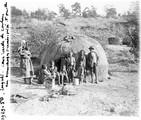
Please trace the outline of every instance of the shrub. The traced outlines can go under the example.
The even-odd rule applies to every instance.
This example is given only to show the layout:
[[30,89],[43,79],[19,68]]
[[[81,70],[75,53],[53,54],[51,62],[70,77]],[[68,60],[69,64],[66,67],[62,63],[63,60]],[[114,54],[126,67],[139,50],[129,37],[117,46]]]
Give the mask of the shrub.
[[123,37],[122,44],[123,45],[125,45],[130,46],[131,42],[131,41],[130,37],[125,37],[124,39]]
[[109,37],[108,39],[108,43],[112,45],[119,45],[120,44],[120,40],[118,38],[114,37]]
[[55,41],[61,36],[62,33],[63,35],[64,29],[60,27],[57,27],[57,25],[49,24],[51,23],[43,22],[44,23],[39,22],[38,24],[33,24],[29,26],[30,29],[28,30],[29,38],[28,37],[29,41],[29,46],[31,46],[32,50],[30,51],[34,54],[36,54],[36,56],[39,56],[47,47],[50,43],[50,42]]
[[11,17],[11,23],[14,24],[18,25],[22,23],[22,21],[21,17],[17,16],[19,17]]

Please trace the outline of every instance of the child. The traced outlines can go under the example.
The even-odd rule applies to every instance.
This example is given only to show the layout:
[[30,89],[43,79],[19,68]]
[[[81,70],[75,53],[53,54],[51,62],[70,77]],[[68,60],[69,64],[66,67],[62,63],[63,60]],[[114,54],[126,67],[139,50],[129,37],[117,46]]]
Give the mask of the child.
[[68,83],[68,75],[66,70],[66,66],[64,64],[61,70],[60,73],[60,74],[62,85],[64,85],[64,77],[66,77]]
[[57,67],[55,66],[55,62],[52,60],[51,59],[49,70],[53,79],[53,83],[52,81],[53,85],[55,85],[55,80],[57,79],[58,80],[58,84],[60,84],[60,76],[58,70],[57,72]]
[[43,76],[41,76],[43,81],[45,85],[45,88],[50,89],[51,89],[51,85],[52,81],[50,72],[47,70],[47,66],[46,65],[42,65],[41,75]]

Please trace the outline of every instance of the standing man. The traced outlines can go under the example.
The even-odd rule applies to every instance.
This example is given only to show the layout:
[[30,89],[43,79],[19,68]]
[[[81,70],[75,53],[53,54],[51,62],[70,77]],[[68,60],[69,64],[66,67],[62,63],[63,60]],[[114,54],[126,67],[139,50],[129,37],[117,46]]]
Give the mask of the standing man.
[[86,60],[85,55],[85,51],[83,50],[81,50],[78,58],[78,66],[77,71],[78,69],[78,76],[80,80],[81,83],[83,83],[85,74]]
[[67,60],[67,69],[69,81],[71,84],[73,81],[73,79],[75,74],[75,70],[76,62],[74,56],[73,58],[73,54],[74,53],[70,52],[68,57]]
[[87,59],[87,63],[89,70],[90,68],[91,80],[93,84],[94,82],[94,77],[93,79],[95,73],[95,82],[97,85],[98,81],[98,76],[97,72],[98,62],[99,58],[96,52],[95,51],[93,46],[89,46],[91,47],[89,48],[90,52],[88,54]]

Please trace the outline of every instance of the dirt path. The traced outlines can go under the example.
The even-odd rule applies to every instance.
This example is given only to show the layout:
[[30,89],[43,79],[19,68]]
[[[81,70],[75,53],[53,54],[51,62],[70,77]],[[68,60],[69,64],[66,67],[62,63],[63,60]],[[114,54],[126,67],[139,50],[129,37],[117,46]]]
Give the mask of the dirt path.
[[19,114],[30,115],[107,115],[105,116],[110,115],[133,116],[137,116],[138,114],[138,92],[139,94],[138,88],[139,90],[138,81],[138,73],[136,72],[112,72],[112,74],[111,79],[105,81],[98,84],[91,84],[89,83],[78,86],[73,86],[77,94],[72,96],[61,96],[57,98],[52,98],[49,102],[41,101],[40,102],[39,98],[45,96],[43,95],[47,95],[47,91],[44,88],[44,86],[33,86],[25,85],[22,83],[20,78],[15,77],[11,77],[11,81],[12,85],[11,90],[11,94],[21,93],[28,94],[29,94],[30,98],[30,99],[23,102],[14,103],[10,104],[13,111]]

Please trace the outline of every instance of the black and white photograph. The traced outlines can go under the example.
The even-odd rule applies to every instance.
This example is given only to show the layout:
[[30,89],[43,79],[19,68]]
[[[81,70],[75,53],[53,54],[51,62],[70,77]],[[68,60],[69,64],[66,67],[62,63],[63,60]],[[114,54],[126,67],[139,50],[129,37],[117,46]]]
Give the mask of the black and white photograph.
[[[139,117],[140,109],[140,94],[139,68],[140,58],[140,30],[140,4],[139,0],[33,0],[12,0],[7,3],[10,9],[4,8],[9,10],[9,34],[7,31],[7,36],[10,37],[6,44],[1,42],[1,45],[8,45],[9,41],[9,53],[7,58],[9,58],[9,83],[9,87],[9,109],[10,113],[16,116],[82,116],[90,116],[95,117],[100,116],[135,117]],[[5,100],[1,97],[1,102]],[[2,15],[1,13],[0,19],[2,19]]]

